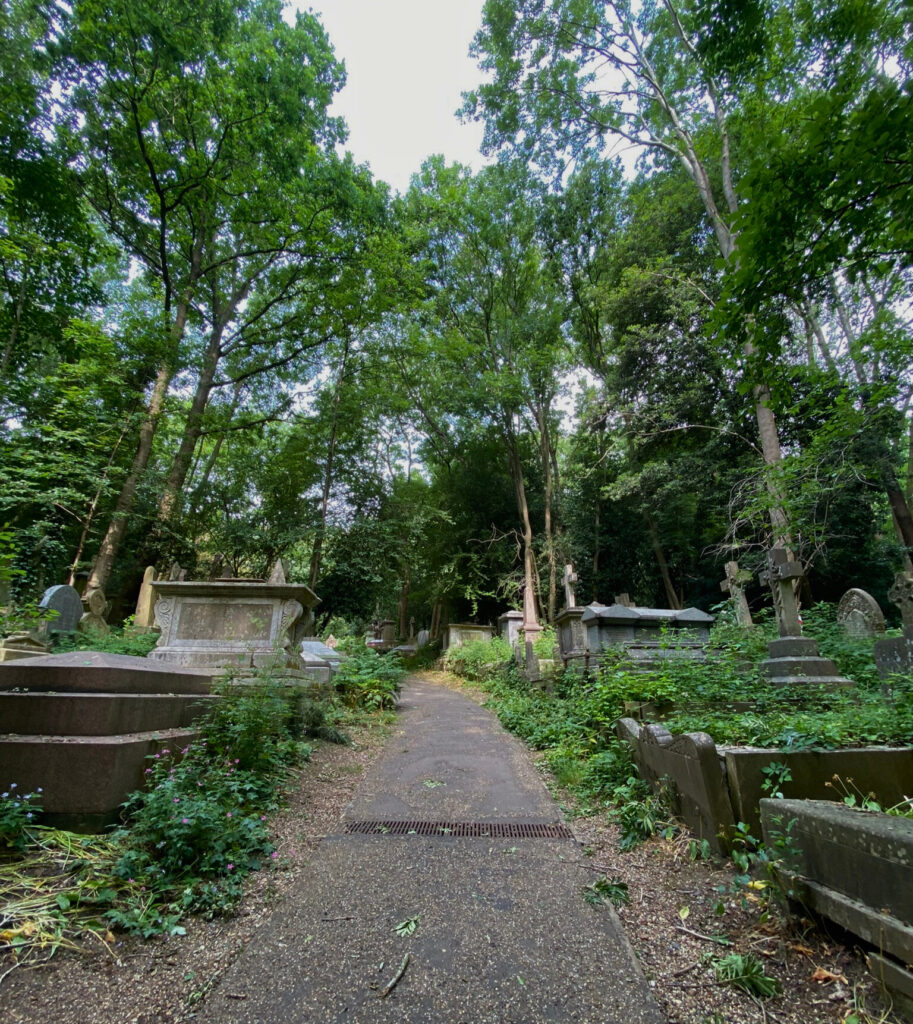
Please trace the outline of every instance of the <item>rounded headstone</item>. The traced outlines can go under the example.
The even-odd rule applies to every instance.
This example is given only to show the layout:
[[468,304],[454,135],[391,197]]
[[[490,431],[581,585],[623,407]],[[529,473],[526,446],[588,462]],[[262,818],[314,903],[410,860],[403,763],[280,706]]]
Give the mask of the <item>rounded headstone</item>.
[[86,594],[83,600],[87,610],[91,613],[97,616],[105,616],[107,602],[104,593],[101,589],[94,589]]
[[416,644],[419,649],[427,645],[430,641],[430,633],[427,629],[423,629],[418,632],[416,640]]
[[885,620],[879,605],[872,596],[863,590],[853,587],[843,595],[838,605],[837,620],[849,636],[870,636],[885,632]]
[[39,606],[42,611],[51,612],[56,612],[55,617],[47,622],[47,633],[67,633],[75,631],[83,614],[83,608],[79,593],[70,585],[57,585],[45,591]]

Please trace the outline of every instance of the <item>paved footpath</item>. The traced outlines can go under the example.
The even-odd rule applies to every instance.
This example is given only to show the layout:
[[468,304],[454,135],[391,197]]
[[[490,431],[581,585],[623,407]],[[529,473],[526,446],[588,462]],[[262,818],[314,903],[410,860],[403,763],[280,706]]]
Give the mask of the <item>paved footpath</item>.
[[[662,1024],[663,1019],[611,907],[590,907],[581,896],[581,888],[595,877],[572,838],[515,838],[509,834],[523,824],[560,824],[561,813],[535,771],[522,744],[503,731],[493,715],[461,694],[413,675],[404,686],[397,729],[379,762],[370,770],[345,814],[345,828],[367,821],[368,834],[342,833],[322,840],[295,891],[285,899],[212,992],[199,1019],[214,1024],[286,1024],[304,1022],[363,1024],[534,1024],[558,1021],[601,1024]],[[419,833],[437,823],[474,823],[479,836],[461,837],[459,828],[432,826],[432,836]],[[379,994],[398,971],[406,952],[411,956],[404,974],[385,999]],[[419,920],[412,936],[398,937],[394,926],[411,917]],[[407,822],[414,834],[398,835],[396,822]]]

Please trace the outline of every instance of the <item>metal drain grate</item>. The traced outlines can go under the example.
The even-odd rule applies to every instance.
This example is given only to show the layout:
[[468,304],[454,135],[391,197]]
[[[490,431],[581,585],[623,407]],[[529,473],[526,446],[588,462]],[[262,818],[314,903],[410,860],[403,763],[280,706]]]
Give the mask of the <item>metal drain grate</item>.
[[508,822],[470,822],[398,820],[370,820],[366,821],[347,821],[345,827],[346,833],[402,836],[406,835],[487,838],[573,838],[571,831],[563,824]]

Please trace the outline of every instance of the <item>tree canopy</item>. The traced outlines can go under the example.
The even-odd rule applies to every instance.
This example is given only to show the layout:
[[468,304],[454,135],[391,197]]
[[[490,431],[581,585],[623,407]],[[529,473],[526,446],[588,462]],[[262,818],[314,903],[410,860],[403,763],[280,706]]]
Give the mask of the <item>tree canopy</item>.
[[329,109],[346,75],[316,14],[287,15],[279,1],[80,0],[67,6],[3,0],[0,32],[0,260],[0,526],[17,602],[68,579],[105,589],[120,617],[128,615],[145,565],[180,562],[193,577],[224,563],[235,576],[262,576],[279,556],[321,595],[320,622],[394,617],[399,633],[449,617],[489,621],[525,600],[545,622],[556,619],[565,564],[577,566],[579,599],[609,601],[619,592],[658,607],[717,606],[724,563],[735,557],[755,571],[770,544],[788,545],[807,568],[811,599],[831,599],[860,583],[880,598],[913,551],[913,342],[911,338],[911,38],[902,0],[655,0],[488,0],[472,47],[483,83],[465,97],[463,116],[482,120],[490,165],[476,173],[431,154],[399,196],[345,152],[346,127]]

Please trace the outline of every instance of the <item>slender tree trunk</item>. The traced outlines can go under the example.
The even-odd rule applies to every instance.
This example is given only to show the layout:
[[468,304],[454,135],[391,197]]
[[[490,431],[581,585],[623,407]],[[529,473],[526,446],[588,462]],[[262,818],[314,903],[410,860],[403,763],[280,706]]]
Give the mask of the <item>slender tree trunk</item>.
[[[87,586],[87,590],[102,589],[106,586],[129,521],[138,486],[151,458],[154,437],[163,409],[172,374],[170,361],[160,365],[140,432],[138,445],[129,474],[124,482],[108,527],[99,549]],[[197,245],[194,251],[190,278],[187,287],[178,304],[171,332],[171,351],[175,350],[183,336],[202,254],[201,245]]]
[[518,512],[522,527],[522,537],[524,572],[524,592],[528,595],[531,609],[535,611],[537,593],[535,556],[533,546],[533,536],[522,466],[518,449],[512,426],[509,426],[507,440],[509,467],[514,486]]
[[553,463],[549,430],[546,411],[538,408],[536,412],[540,436],[540,451],[544,481],[544,533],[549,572],[548,599],[548,622],[554,623],[557,613],[557,564],[555,546],[553,514],[554,488]]
[[399,636],[404,639],[409,637],[408,611],[408,602],[411,586],[410,570],[408,564],[403,566],[403,575],[398,603]]
[[76,574],[86,543],[103,490],[116,454],[129,429],[130,423],[128,419],[111,453],[87,513],[71,566],[68,581],[70,586],[75,586]]
[[669,605],[673,610],[680,610],[682,606],[681,601],[675,590],[669,571],[668,566],[660,540],[655,518],[644,508],[642,514],[646,524],[657,563],[660,571]]
[[213,384],[221,353],[221,341],[225,323],[214,324],[204,357],[197,385],[185,423],[182,438],[165,483],[158,510],[158,518],[161,523],[167,523],[173,518],[179,506],[179,500],[201,432],[204,416],[213,388]]
[[333,412],[330,437],[328,446],[322,494],[320,526],[315,537],[312,552],[309,576],[309,585],[313,590],[318,579],[321,566],[323,544],[328,514],[329,499],[333,476],[338,427],[339,409],[342,391],[342,386],[345,376],[350,347],[350,340],[347,334],[344,346],[342,360],[336,382],[333,403]]

